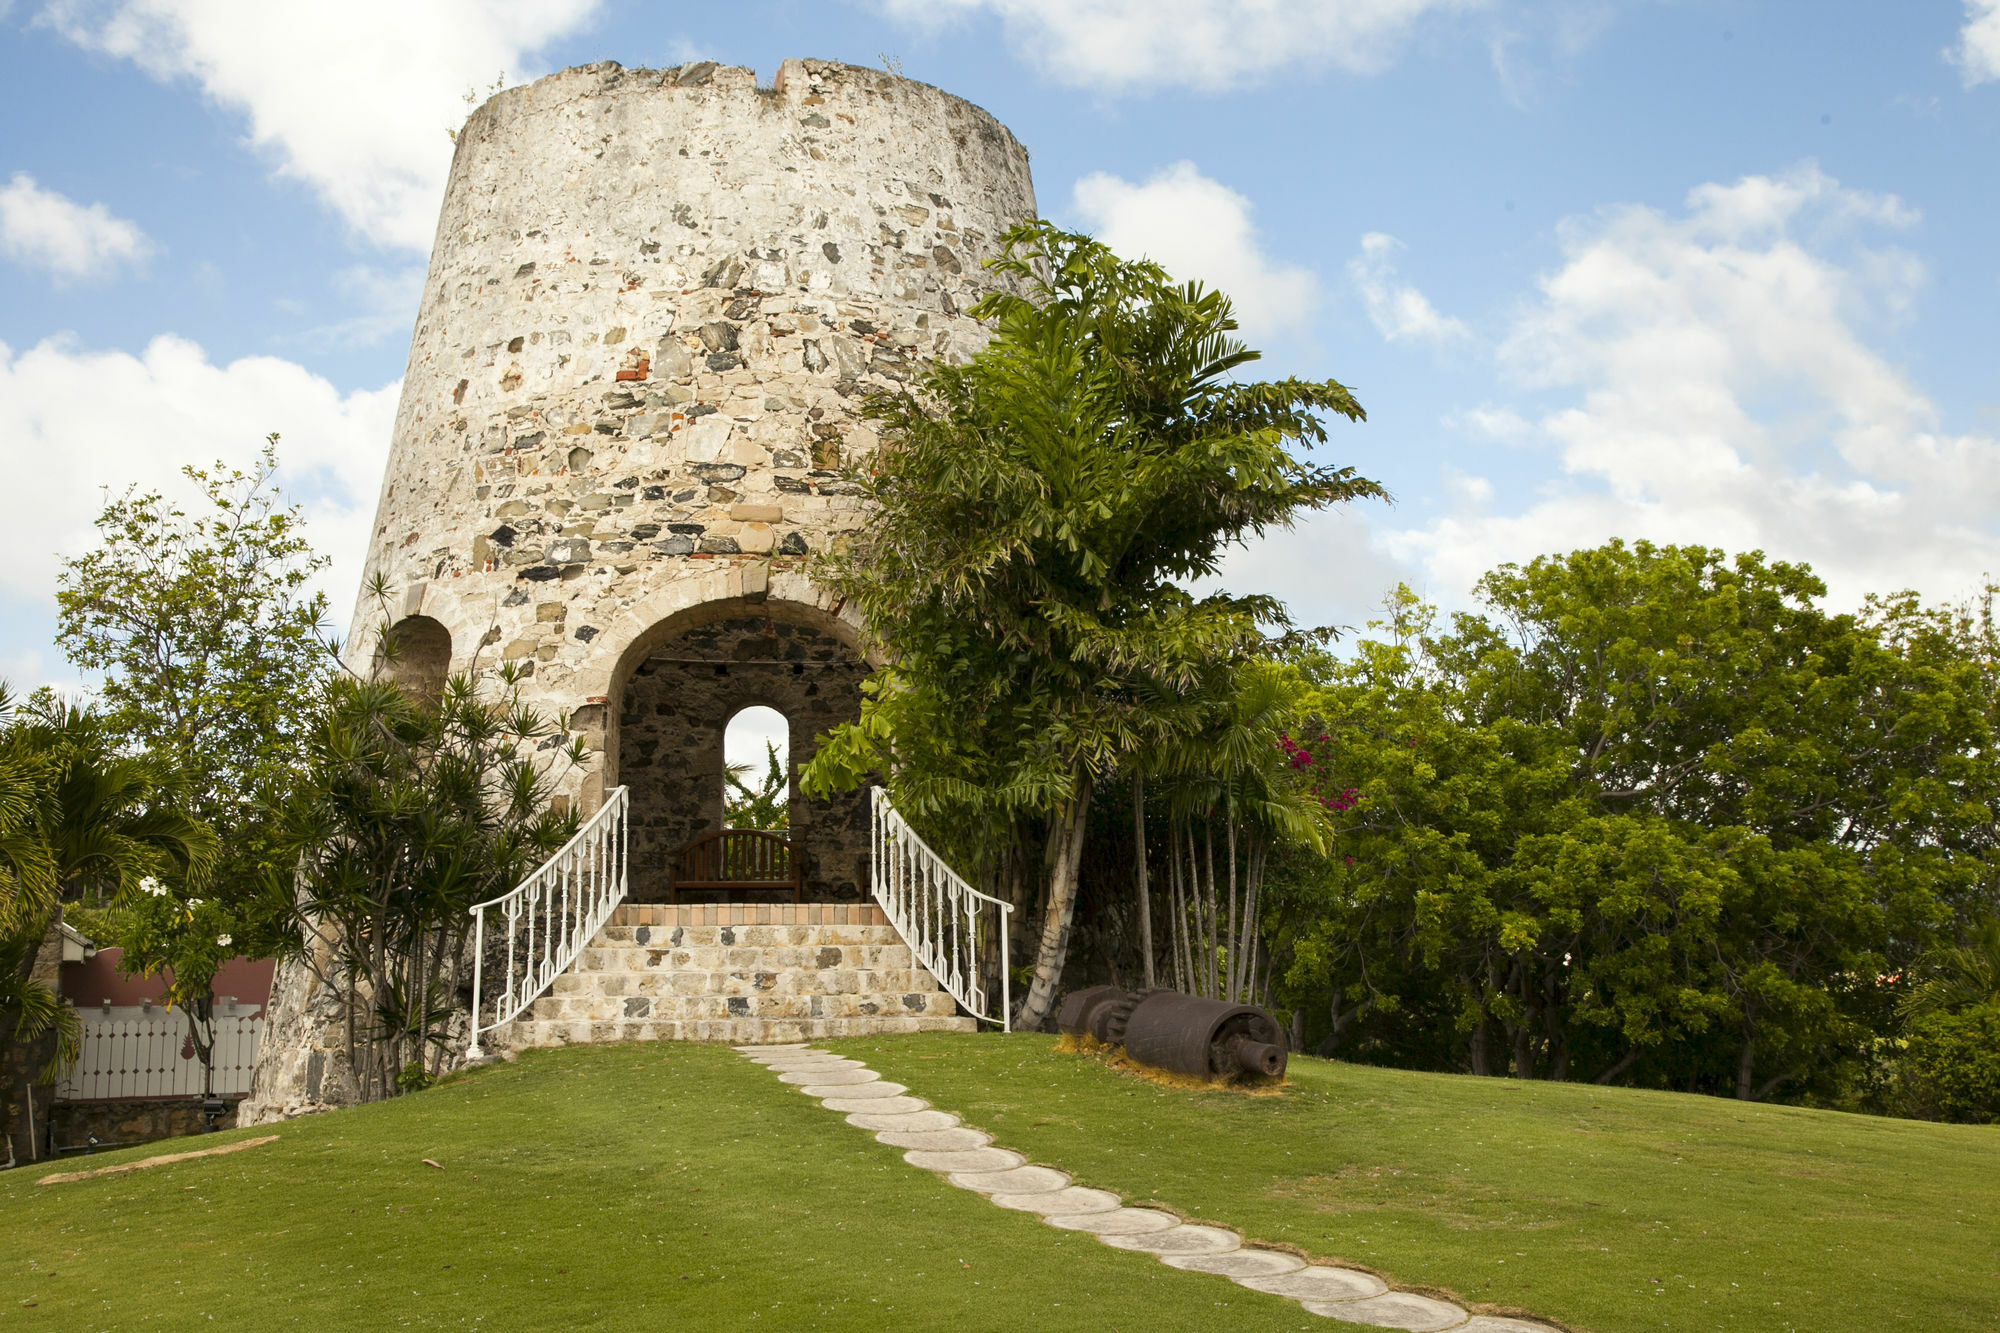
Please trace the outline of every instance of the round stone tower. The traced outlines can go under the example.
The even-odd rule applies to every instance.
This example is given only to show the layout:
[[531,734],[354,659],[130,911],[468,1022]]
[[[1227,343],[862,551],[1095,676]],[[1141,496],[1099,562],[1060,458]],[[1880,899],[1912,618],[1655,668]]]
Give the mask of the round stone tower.
[[[612,785],[631,787],[634,898],[658,897],[672,850],[722,822],[722,727],[739,707],[764,703],[788,716],[795,765],[809,757],[813,736],[859,711],[858,628],[808,578],[808,562],[863,518],[843,470],[876,446],[856,411],[865,392],[907,380],[925,357],[963,358],[986,336],[963,312],[996,281],[983,267],[1008,227],[1036,213],[1025,149],[988,113],[934,88],[875,70],[790,59],[767,89],[748,70],[703,63],[657,72],[603,64],[568,70],[492,97],[461,130],[408,364],[364,582],[387,581],[388,605],[364,592],[353,628],[357,665],[372,657],[379,626],[394,625],[400,674],[420,679],[512,660],[529,673],[529,701],[568,717],[597,757],[566,795],[591,810]],[[793,835],[805,846],[808,896],[848,900],[865,893],[866,801],[810,802],[793,795]]]

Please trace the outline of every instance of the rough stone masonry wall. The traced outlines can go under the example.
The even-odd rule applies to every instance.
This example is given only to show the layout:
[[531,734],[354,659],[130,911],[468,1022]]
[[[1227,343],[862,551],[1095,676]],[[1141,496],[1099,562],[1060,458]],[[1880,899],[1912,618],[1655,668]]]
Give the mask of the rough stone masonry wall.
[[[631,898],[637,902],[666,902],[668,886],[665,870],[675,850],[697,836],[723,827],[723,739],[727,722],[738,710],[759,704],[786,716],[793,766],[811,761],[813,738],[858,715],[867,667],[845,643],[821,630],[765,616],[736,618],[700,626],[665,642],[638,667],[624,692],[618,729],[621,779],[630,787]],[[804,897],[813,902],[859,901],[866,896],[869,805],[865,790],[822,801],[808,798],[793,789],[790,837],[802,844],[806,857]],[[761,892],[757,901],[777,903],[780,898]]]
[[[814,626],[854,646],[857,627],[805,574],[806,559],[861,523],[860,502],[840,474],[877,444],[856,413],[862,393],[905,382],[922,358],[963,359],[987,334],[963,312],[996,282],[983,268],[1007,227],[1036,215],[1026,151],[991,115],[934,88],[872,69],[788,59],[771,89],[757,89],[753,72],[706,62],[658,72],[602,64],[568,70],[494,96],[461,129],[415,330],[363,586],[380,574],[392,590],[385,608],[363,593],[349,639],[356,667],[367,666],[379,618],[430,617],[449,631],[454,670],[511,659],[529,671],[528,702],[561,713],[599,758],[570,788],[588,810],[621,780],[620,701],[625,679],[660,643],[719,605]],[[277,975],[255,1084],[239,1118],[247,1125],[352,1099],[332,1005],[303,965],[289,964]]]
[[[864,391],[906,381],[921,358],[963,358],[986,334],[963,313],[995,280],[981,268],[1007,227],[1035,213],[1025,151],[991,116],[934,88],[872,70],[790,59],[771,90],[758,90],[751,71],[702,64],[664,71],[628,71],[610,64],[573,69],[495,96],[462,129],[407,371],[367,572],[392,585],[391,618],[423,613],[451,631],[454,667],[511,659],[532,672],[529,697],[550,710],[584,708],[576,727],[606,755],[581,793],[587,805],[616,780],[615,695],[636,640],[667,617],[713,599],[758,594],[825,607],[825,596],[802,578],[804,559],[860,524],[860,502],[840,472],[876,446],[855,412]],[[361,654],[381,613],[363,597],[352,638]]]

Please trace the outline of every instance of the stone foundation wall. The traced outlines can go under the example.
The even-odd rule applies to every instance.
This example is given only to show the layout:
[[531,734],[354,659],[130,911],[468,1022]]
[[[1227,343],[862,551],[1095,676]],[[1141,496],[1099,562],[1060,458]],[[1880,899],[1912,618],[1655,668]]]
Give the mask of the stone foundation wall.
[[[208,1123],[202,1114],[200,1099],[177,1098],[172,1100],[60,1102],[54,1107],[55,1140],[67,1156],[85,1147],[94,1134],[101,1148],[147,1143],[163,1139],[206,1133]],[[241,1096],[226,1099],[229,1108],[217,1121],[217,1129],[235,1128]]]
[[[618,732],[620,778],[631,790],[631,899],[641,903],[667,901],[667,866],[674,852],[692,838],[724,827],[723,737],[727,722],[738,710],[759,704],[786,716],[794,771],[812,758],[815,737],[859,716],[862,682],[870,669],[847,645],[825,631],[770,616],[736,618],[696,627],[662,645],[635,670],[623,693]],[[870,812],[866,790],[820,802],[799,794],[794,783],[789,836],[802,844],[806,856],[804,897],[816,901],[860,901],[866,897]]]

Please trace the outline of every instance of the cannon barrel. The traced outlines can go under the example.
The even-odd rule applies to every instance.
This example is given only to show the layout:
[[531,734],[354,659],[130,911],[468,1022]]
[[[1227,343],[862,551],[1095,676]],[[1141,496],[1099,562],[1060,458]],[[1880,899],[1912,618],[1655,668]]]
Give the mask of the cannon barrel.
[[1283,1032],[1273,1017],[1262,1009],[1161,990],[1127,992],[1116,986],[1098,986],[1070,993],[1060,1011],[1058,1025],[1061,1031],[1123,1046],[1128,1056],[1137,1062],[1198,1078],[1281,1077],[1285,1071],[1287,1055]]

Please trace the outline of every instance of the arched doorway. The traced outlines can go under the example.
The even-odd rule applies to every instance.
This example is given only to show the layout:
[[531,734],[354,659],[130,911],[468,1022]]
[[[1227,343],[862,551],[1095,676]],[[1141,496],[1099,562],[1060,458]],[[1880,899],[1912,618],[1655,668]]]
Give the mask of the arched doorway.
[[[676,851],[697,837],[726,828],[725,734],[732,719],[758,706],[778,713],[786,722],[789,774],[810,762],[818,735],[860,715],[861,684],[871,668],[821,611],[774,602],[702,609],[665,626],[638,647],[615,697],[615,781],[630,788],[630,885],[635,902],[666,901],[668,866]],[[792,780],[786,831],[803,852],[804,895],[808,901],[859,901],[866,897],[869,807],[865,790],[823,801],[803,797]]]

